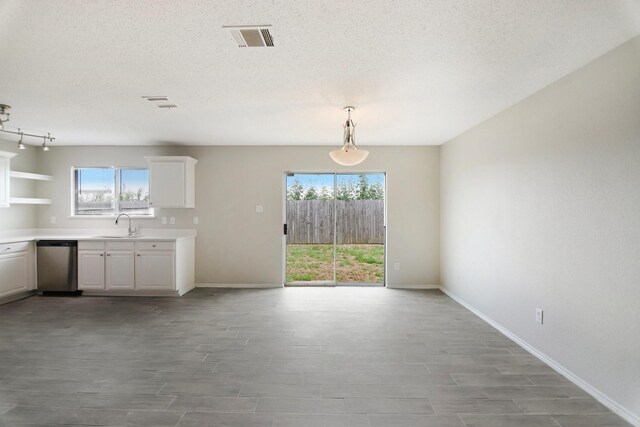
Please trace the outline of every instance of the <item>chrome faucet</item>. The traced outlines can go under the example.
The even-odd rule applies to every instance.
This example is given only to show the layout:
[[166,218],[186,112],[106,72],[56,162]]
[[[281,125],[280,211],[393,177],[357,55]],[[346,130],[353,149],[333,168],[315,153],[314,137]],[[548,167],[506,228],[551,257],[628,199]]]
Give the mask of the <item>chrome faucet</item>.
[[128,219],[128,236],[131,237],[135,235],[136,230],[133,226],[132,228],[132,222],[131,218],[128,214],[124,213],[121,213],[116,217],[115,224],[118,225],[118,222],[121,216],[126,216]]

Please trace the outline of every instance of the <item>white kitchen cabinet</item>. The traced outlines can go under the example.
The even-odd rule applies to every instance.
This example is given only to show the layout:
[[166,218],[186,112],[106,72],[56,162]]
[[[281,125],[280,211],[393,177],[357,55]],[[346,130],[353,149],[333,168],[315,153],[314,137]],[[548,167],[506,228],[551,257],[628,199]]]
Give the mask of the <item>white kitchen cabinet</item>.
[[106,273],[105,277],[106,281],[106,289],[111,290],[135,290],[135,258],[133,250],[108,250],[106,253]]
[[105,290],[105,254],[104,250],[88,250],[79,248],[78,253],[78,288],[81,290]]
[[194,268],[194,238],[187,239],[173,240],[88,240],[78,242],[78,254],[79,288],[87,294],[106,295],[110,294],[141,295],[182,295],[195,287]]
[[151,156],[144,158],[148,161],[149,169],[149,200],[150,207],[167,208],[195,208],[195,167],[197,160],[191,157],[185,156]]
[[143,250],[136,253],[136,260],[135,264],[136,278],[135,285],[137,290],[171,290],[175,289],[175,251],[147,251]]
[[134,246],[133,242],[81,241],[78,245],[78,287],[82,290],[131,290],[135,289],[134,256]]
[[14,157],[17,154],[15,153],[0,151],[0,207],[10,207],[10,159]]
[[30,285],[30,277],[29,264],[30,266],[29,246],[29,242],[19,242],[15,243],[5,244],[0,245],[0,298],[5,297],[32,289]]

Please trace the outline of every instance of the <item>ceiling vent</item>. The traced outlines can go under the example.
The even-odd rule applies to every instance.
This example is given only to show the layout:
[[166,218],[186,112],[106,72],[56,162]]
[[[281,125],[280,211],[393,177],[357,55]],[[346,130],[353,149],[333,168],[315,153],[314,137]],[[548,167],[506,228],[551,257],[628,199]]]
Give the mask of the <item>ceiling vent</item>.
[[172,103],[167,96],[142,96],[142,98],[150,102],[155,105],[159,108],[166,109],[178,108],[177,104]]
[[270,30],[271,25],[263,25],[261,26],[224,26],[231,34],[238,47],[274,47],[273,37]]
[[168,101],[168,97],[164,96],[143,96],[142,98],[152,102]]

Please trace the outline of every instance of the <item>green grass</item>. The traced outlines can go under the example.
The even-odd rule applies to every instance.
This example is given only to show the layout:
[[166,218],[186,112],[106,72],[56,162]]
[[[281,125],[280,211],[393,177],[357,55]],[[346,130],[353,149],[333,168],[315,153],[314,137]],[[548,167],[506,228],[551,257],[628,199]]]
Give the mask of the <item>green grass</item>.
[[[338,245],[336,249],[336,278],[338,282],[357,283],[384,283],[384,245]],[[287,281],[333,281],[333,245],[297,245],[287,245]]]

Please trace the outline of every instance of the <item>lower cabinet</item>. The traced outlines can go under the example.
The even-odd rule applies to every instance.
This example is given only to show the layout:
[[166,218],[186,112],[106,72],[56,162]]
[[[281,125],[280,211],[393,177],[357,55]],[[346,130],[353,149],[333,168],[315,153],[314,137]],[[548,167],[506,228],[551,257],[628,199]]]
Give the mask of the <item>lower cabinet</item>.
[[176,287],[175,259],[176,255],[174,242],[160,241],[81,241],[78,245],[78,285],[80,290],[95,291],[175,291]]
[[78,288],[85,290],[101,290],[105,289],[105,265],[104,250],[87,250],[78,249]]
[[0,298],[26,291],[32,289],[30,277],[30,242],[15,242],[17,243],[4,244],[0,245]]
[[136,253],[135,269],[136,273],[136,288],[142,290],[170,290],[174,289],[174,282],[175,272],[174,263],[175,253],[172,251],[141,251]]
[[106,253],[105,279],[106,283],[106,289],[123,290],[135,290],[135,273],[134,250],[108,250]]

